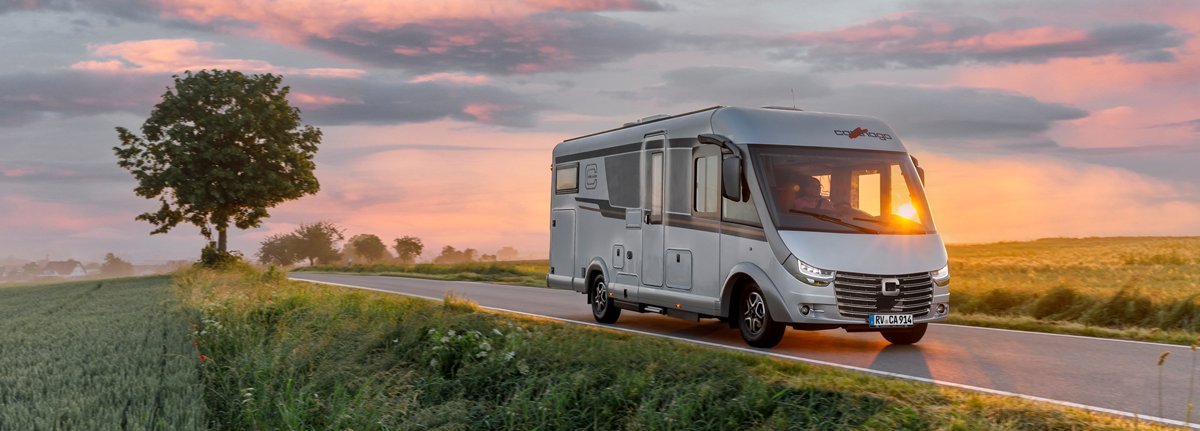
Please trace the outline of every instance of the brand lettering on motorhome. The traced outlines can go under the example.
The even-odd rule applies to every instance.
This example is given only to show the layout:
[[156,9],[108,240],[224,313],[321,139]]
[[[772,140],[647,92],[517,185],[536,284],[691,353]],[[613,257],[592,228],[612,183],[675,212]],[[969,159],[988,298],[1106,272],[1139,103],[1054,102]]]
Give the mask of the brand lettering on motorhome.
[[861,136],[865,136],[879,139],[883,141],[889,140],[894,138],[890,134],[871,132],[867,129],[859,127],[852,130],[835,130],[835,135],[842,136],[846,136],[850,139],[855,139]]

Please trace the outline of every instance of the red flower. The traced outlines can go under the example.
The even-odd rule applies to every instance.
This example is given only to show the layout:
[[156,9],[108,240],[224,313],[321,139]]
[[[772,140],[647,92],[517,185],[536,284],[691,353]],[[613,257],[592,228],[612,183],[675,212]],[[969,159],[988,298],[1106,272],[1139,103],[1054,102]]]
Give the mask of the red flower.
[[206,360],[207,359],[205,355],[201,354],[200,356],[199,354],[199,360],[202,362]]

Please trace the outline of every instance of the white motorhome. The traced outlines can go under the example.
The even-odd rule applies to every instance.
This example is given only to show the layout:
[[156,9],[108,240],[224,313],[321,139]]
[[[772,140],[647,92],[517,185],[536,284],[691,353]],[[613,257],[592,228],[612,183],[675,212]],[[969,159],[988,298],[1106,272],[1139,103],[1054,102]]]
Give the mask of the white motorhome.
[[800,111],[789,108],[715,107],[677,115],[648,117],[622,127],[563,141],[553,149],[549,286],[585,293],[597,322],[615,323],[622,310],[658,313],[686,319],[717,318],[738,329],[748,345],[770,348],[781,340],[786,326],[806,330],[842,328],[848,331],[877,331],[895,345],[919,342],[929,323],[948,318],[949,278],[946,252],[925,200],[922,171],[887,124],[870,117]]

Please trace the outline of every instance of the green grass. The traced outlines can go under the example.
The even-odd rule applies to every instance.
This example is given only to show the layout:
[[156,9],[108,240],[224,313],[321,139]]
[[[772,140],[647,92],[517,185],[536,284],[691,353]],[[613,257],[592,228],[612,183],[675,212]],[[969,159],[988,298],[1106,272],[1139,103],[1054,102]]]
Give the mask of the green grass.
[[547,260],[529,261],[446,264],[401,264],[387,263],[364,265],[322,265],[297,269],[303,272],[327,272],[406,277],[443,280],[476,281],[503,284],[511,284],[545,288],[549,264]]
[[8,288],[0,289],[0,430],[56,429],[123,430],[159,429],[164,430],[204,429],[205,407],[197,365],[199,361],[191,341],[189,320],[170,291],[170,277],[147,277]]
[[685,344],[664,339],[479,311],[471,303],[451,297],[439,302],[284,280],[278,274],[262,275],[249,270],[236,274],[191,270],[180,273],[175,281],[186,302],[203,316],[199,348],[209,359],[201,368],[210,420],[215,429],[915,429],[1046,429],[1051,430],[1130,429],[1135,422],[1092,413],[1031,402]]

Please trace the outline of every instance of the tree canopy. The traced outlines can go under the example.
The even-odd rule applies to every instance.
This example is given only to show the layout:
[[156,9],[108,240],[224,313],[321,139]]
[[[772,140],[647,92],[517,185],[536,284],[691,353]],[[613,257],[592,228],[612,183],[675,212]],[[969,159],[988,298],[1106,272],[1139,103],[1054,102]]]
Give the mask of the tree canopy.
[[259,262],[266,264],[272,264],[282,266],[290,266],[300,259],[298,255],[299,243],[298,245],[299,238],[293,233],[287,234],[277,234],[269,236],[262,242],[259,252],[257,254]]
[[315,127],[301,124],[300,111],[288,103],[289,86],[280,86],[282,77],[272,74],[247,75],[236,71],[204,70],[174,77],[174,87],[168,89],[141,128],[141,137],[122,127],[116,128],[121,144],[114,148],[120,166],[130,171],[138,183],[135,194],[150,199],[157,199],[161,204],[159,209],[135,217],[156,226],[152,234],[166,233],[183,221],[195,225],[211,241],[213,229],[218,233],[217,250],[226,253],[226,231],[231,223],[239,229],[257,227],[269,214],[267,210],[280,203],[317,192],[320,186],[314,174],[314,157],[323,134]]
[[294,245],[297,259],[307,259],[310,266],[319,263],[335,263],[340,257],[337,245],[343,238],[343,229],[329,222],[319,222],[311,224],[302,224],[293,234],[296,238]]
[[358,257],[362,261],[354,263],[365,263],[376,262],[390,256],[387,250],[387,247],[378,236],[371,234],[359,234],[351,238],[347,243],[346,247],[347,251],[352,251],[354,256]]
[[100,274],[104,276],[111,277],[130,276],[134,275],[135,270],[132,264],[119,258],[112,252],[106,254],[103,264],[100,267]]
[[396,252],[398,260],[405,263],[413,263],[423,250],[423,244],[419,238],[412,236],[403,236],[405,237],[395,239],[393,248]]

